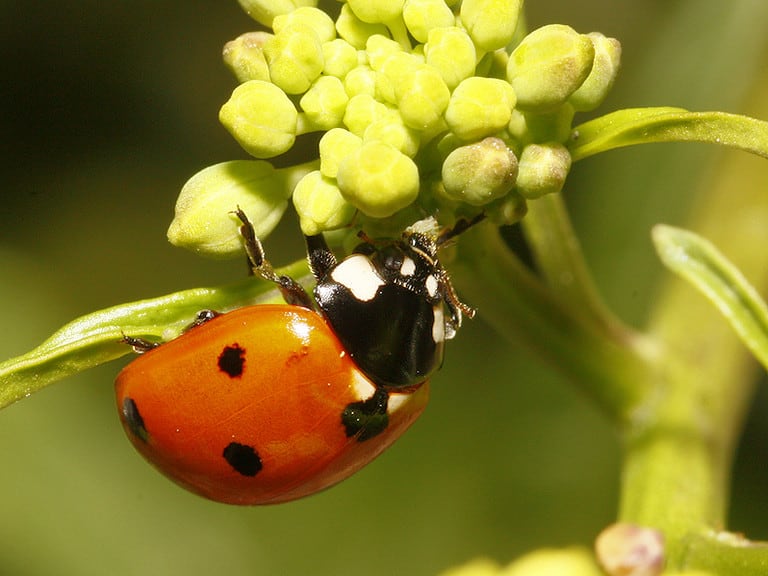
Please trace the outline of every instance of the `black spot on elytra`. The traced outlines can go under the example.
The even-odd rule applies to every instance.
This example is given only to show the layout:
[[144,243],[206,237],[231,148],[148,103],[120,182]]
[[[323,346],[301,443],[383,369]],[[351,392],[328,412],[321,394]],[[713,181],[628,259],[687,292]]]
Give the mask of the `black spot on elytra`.
[[253,447],[246,445],[233,442],[224,448],[223,455],[224,459],[241,475],[251,477],[255,476],[262,468],[262,462],[257,452]]
[[137,405],[132,398],[125,398],[122,403],[121,411],[123,420],[132,434],[143,441],[147,443],[149,435],[146,429],[144,422]]
[[388,425],[388,416],[387,412],[388,394],[384,389],[378,388],[372,397],[367,400],[351,403],[343,411],[341,417],[347,437],[355,437],[360,442],[373,438],[385,430]]
[[218,366],[221,371],[225,373],[231,378],[236,378],[241,377],[244,370],[245,360],[245,350],[236,343],[225,347],[222,351],[218,358]]

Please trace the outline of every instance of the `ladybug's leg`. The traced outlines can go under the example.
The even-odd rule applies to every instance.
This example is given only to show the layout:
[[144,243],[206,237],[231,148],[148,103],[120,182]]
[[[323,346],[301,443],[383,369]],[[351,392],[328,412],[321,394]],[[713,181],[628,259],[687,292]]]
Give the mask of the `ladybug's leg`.
[[[135,353],[142,354],[162,345],[164,342],[157,342],[137,337],[133,337],[123,334],[121,342],[131,346]],[[205,323],[220,315],[220,313],[212,310],[207,309],[199,311],[194,321],[184,329],[184,333],[204,324]]]
[[345,428],[346,437],[354,437],[359,443],[376,436],[384,431],[389,423],[387,409],[389,394],[384,388],[377,388],[373,395],[368,399],[348,404],[342,413],[342,423]]
[[441,268],[439,281],[441,286],[443,300],[448,309],[450,317],[446,322],[447,326],[446,339],[451,339],[457,330],[461,327],[462,321],[462,316],[465,315],[471,319],[475,316],[476,310],[460,301],[446,271]]
[[216,317],[222,313],[209,309],[205,309],[198,312],[196,317],[194,321],[184,329],[184,333],[185,332],[202,325],[206,323]]
[[[450,320],[448,321],[449,333],[454,332],[461,327],[462,319],[463,314],[470,318],[474,318],[477,310],[461,302],[458,297],[446,270],[440,267],[439,279],[442,291],[443,299],[450,313]],[[461,219],[456,222],[452,228],[447,228],[440,233],[435,241],[437,248],[441,247],[473,226],[484,220],[486,217],[485,213],[481,213],[470,219]],[[453,336],[447,335],[448,339]]]
[[150,341],[142,338],[133,337],[123,334],[121,341],[123,343],[131,346],[136,353],[141,354],[158,347],[162,343]]
[[310,236],[305,236],[305,240],[307,247],[307,251],[310,268],[317,281],[322,281],[330,271],[336,264],[336,259],[333,253],[329,248],[322,234]]
[[312,301],[302,286],[291,277],[277,274],[265,256],[265,252],[259,239],[257,238],[252,224],[244,212],[239,207],[234,212],[241,221],[240,233],[243,238],[245,250],[248,258],[251,273],[276,284],[287,304],[313,309]]

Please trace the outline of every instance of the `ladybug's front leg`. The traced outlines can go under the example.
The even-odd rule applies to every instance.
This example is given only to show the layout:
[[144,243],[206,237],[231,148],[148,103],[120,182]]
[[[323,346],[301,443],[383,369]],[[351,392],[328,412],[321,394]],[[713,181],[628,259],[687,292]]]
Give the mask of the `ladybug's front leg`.
[[239,207],[233,212],[241,220],[240,233],[243,238],[245,249],[252,274],[257,275],[264,279],[276,283],[286,303],[306,308],[313,309],[312,300],[301,285],[291,277],[277,274],[265,256],[265,252],[260,241],[256,236],[253,226],[245,213]]
[[327,275],[336,265],[337,261],[335,256],[328,246],[323,235],[319,234],[311,236],[305,236],[305,240],[307,247],[307,251],[310,268],[314,276],[317,281],[322,281]]

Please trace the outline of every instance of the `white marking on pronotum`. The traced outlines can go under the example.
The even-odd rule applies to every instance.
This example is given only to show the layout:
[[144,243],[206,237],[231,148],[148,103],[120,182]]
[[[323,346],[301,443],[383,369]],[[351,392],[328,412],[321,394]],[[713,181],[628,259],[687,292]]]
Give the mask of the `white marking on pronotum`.
[[400,273],[403,276],[411,276],[415,273],[416,269],[416,265],[413,259],[406,257],[401,264]]
[[360,255],[354,255],[347,258],[334,268],[331,274],[331,278],[338,283],[350,290],[356,299],[366,302],[372,300],[375,296],[379,287],[383,286],[385,282],[377,273],[372,263],[366,256]]
[[432,299],[436,296],[439,284],[437,279],[432,273],[425,279],[425,286],[428,294]]

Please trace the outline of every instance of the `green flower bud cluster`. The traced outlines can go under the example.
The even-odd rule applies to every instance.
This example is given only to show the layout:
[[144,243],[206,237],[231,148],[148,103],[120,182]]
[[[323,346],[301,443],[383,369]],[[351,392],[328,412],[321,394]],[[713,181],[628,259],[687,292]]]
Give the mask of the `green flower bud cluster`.
[[[250,32],[226,44],[223,58],[240,83],[220,111],[220,121],[248,153],[258,159],[269,159],[289,151],[301,133],[324,132],[319,145],[319,161],[308,170],[303,166],[292,199],[305,235],[346,227],[353,219],[362,224],[377,219],[433,213],[469,215],[483,210],[503,224],[521,218],[527,200],[561,190],[571,164],[566,146],[574,113],[598,106],[610,88],[618,68],[620,44],[599,34],[580,34],[565,25],[548,25],[522,37],[517,28],[523,0],[344,0],[335,22],[311,0],[238,0],[251,17],[271,31]],[[250,214],[258,222],[262,214]]]

